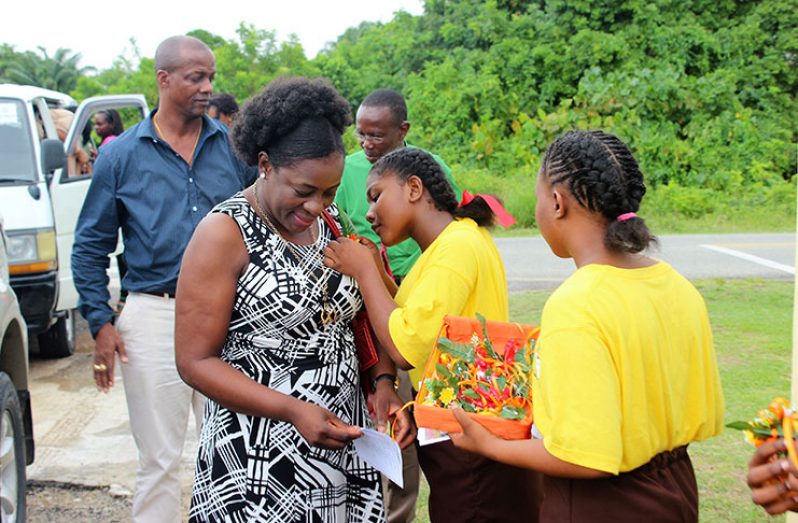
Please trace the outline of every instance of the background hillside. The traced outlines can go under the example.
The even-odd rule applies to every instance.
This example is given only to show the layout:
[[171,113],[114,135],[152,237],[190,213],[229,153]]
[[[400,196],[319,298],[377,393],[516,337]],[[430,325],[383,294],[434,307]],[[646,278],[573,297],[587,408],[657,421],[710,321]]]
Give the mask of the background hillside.
[[[794,0],[750,1],[720,0],[651,1],[577,0],[525,0],[461,1],[427,0],[421,17],[399,12],[390,23],[354,26],[313,60],[308,60],[298,41],[276,42],[274,31],[241,24],[237,39],[227,40],[201,29],[191,32],[215,50],[218,70],[215,91],[230,92],[243,101],[276,76],[290,74],[327,76],[355,107],[370,90],[380,87],[392,87],[405,94],[410,107],[411,142],[442,155],[465,188],[498,193],[526,227],[534,224],[534,176],[547,143],[570,128],[603,128],[631,144],[641,164],[651,191],[643,210],[647,219],[671,231],[699,229],[730,230],[758,229],[781,230],[794,228],[798,93],[798,11]],[[16,53],[10,45],[0,46],[0,75],[6,82],[35,83],[66,90],[79,99],[100,93],[143,92],[156,104],[152,57],[139,57],[138,63],[120,58],[110,70],[77,69],[74,53],[60,48],[56,53]],[[350,151],[358,146],[350,139]]]

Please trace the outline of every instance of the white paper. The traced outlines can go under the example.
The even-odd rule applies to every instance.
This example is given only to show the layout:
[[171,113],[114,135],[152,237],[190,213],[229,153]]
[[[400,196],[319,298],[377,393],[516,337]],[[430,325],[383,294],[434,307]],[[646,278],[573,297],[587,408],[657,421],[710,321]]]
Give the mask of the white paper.
[[449,440],[450,438],[447,433],[429,428],[418,427],[417,434],[417,439],[420,446],[425,446],[431,444]]
[[357,453],[363,460],[386,476],[398,486],[403,489],[402,459],[401,450],[398,444],[388,435],[369,428],[361,428],[363,435],[353,441]]

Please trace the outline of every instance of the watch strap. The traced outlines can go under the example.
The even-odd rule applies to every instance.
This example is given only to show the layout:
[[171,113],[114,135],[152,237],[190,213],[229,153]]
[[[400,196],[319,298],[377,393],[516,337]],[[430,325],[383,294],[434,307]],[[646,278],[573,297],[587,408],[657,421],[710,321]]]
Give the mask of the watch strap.
[[381,380],[390,380],[393,384],[395,390],[397,390],[399,385],[399,380],[397,376],[393,374],[389,373],[382,373],[373,379],[372,384],[372,390],[376,391],[377,383]]

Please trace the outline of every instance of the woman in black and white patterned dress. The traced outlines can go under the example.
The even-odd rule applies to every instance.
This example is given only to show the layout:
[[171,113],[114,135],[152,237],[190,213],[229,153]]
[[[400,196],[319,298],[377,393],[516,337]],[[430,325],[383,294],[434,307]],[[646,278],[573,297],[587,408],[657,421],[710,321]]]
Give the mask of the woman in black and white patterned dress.
[[[217,206],[199,225],[185,253],[177,290],[176,351],[178,370],[185,381],[209,397],[202,428],[189,521],[196,522],[384,522],[385,517],[378,473],[358,458],[351,443],[370,423],[362,391],[350,320],[363,305],[356,282],[322,265],[320,252],[334,236],[319,215],[326,209],[337,220],[337,209],[331,204],[343,170],[344,150],[340,133],[352,122],[348,103],[326,81],[295,78],[274,81],[243,108],[232,131],[232,140],[240,156],[252,164],[257,163],[262,174],[254,185]],[[414,436],[409,418],[403,413],[396,417],[400,443],[409,444]],[[378,403],[392,414],[402,402],[383,386]],[[395,370],[387,356],[371,371],[374,375]]]

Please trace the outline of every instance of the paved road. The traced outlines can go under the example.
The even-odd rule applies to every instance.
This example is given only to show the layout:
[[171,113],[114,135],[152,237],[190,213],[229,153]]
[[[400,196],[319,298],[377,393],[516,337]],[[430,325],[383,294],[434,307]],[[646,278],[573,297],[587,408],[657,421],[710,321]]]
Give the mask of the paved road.
[[[658,248],[652,250],[651,255],[669,263],[690,279],[709,278],[756,278],[793,280],[795,272],[795,233],[778,234],[673,235],[661,235]],[[528,289],[555,288],[575,270],[572,260],[562,260],[553,255],[542,237],[525,237],[521,238],[498,238],[496,241],[505,264],[510,292]]]
[[[121,377],[117,375],[117,384],[107,396],[96,391],[91,374],[91,360],[92,342],[81,321],[78,352],[70,358],[59,360],[31,359],[31,386],[37,454],[36,462],[27,470],[30,479],[69,482],[90,485],[115,485],[123,492],[133,490],[136,464],[136,449],[129,431]],[[727,278],[745,278],[750,277],[787,280],[793,280],[795,259],[795,234],[735,235],[704,235],[662,236],[659,250],[654,255],[667,261],[690,278],[722,277]],[[574,271],[572,260],[561,260],[552,255],[542,238],[500,238],[497,242],[505,262],[511,291],[535,288],[554,288]],[[196,440],[192,435],[184,453],[184,486],[190,487]]]
[[[36,457],[34,462],[27,470],[28,480],[64,482],[90,486],[111,486],[118,495],[130,495],[134,491],[137,450],[129,429],[127,410],[120,371],[116,371],[116,384],[107,395],[96,390],[91,370],[94,346],[85,322],[79,318],[78,325],[77,351],[71,357],[55,360],[47,360],[36,358],[34,345],[30,361],[30,376]],[[184,510],[188,506],[197,442],[193,419],[189,421],[188,440],[184,449],[182,463],[183,468]]]

